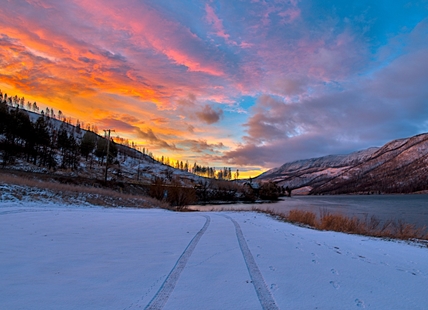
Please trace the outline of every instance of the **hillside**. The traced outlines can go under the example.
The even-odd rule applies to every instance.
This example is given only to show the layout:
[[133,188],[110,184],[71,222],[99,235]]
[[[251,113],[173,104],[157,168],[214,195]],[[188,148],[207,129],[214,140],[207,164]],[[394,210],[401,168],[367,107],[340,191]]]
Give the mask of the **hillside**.
[[[202,179],[202,178],[184,169],[177,169],[153,159],[153,154],[140,151],[127,145],[111,142],[108,157],[106,148],[107,144],[107,139],[93,131],[82,128],[78,125],[73,125],[68,122],[51,117],[42,113],[37,113],[21,108],[9,106],[4,102],[0,102],[0,162],[3,168],[38,173],[52,174],[73,177],[80,177],[93,179],[131,182],[135,181],[148,184],[156,177],[161,177],[169,180],[176,179],[183,183],[193,183]],[[105,173],[105,163],[108,159],[108,168],[107,177]]]
[[409,138],[394,140],[379,148],[371,148],[346,155],[333,155],[287,163],[280,167],[269,170],[255,179],[261,181],[272,181],[282,186],[287,186],[293,189],[295,193],[316,194],[380,193],[410,193],[428,190],[428,181],[426,177],[428,170],[428,134],[421,134]]

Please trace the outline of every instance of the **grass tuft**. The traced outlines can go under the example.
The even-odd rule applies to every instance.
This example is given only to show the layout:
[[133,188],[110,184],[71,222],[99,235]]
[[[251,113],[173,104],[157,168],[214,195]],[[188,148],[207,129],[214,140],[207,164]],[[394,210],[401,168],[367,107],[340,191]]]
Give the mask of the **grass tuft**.
[[316,217],[314,213],[309,211],[303,211],[295,209],[290,211],[287,217],[287,220],[294,223],[298,223],[314,227],[316,226]]

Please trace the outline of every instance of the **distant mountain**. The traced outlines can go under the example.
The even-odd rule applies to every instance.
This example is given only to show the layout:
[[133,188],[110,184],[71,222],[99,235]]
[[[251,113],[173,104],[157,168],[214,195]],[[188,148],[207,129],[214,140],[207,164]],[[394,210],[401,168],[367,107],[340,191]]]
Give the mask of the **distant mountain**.
[[295,193],[310,194],[335,194],[358,193],[409,193],[428,190],[428,134],[421,134],[413,137],[392,141],[379,148],[371,148],[346,155],[332,155],[287,163],[278,168],[272,169],[258,176],[255,180],[262,181],[269,180],[283,186],[287,186],[293,189]]

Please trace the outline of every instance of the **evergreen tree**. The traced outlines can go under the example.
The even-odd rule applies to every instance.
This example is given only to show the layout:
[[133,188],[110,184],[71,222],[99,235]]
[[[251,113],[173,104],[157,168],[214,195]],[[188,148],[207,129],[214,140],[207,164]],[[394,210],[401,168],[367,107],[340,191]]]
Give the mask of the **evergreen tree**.
[[[5,138],[2,144],[3,151],[3,166],[8,162],[13,160],[13,158],[23,152],[33,130],[33,126],[30,120],[28,113],[24,112],[17,107],[5,114],[5,121],[3,124],[3,130]],[[6,107],[6,112],[8,109]]]
[[6,123],[8,122],[9,114],[8,108],[6,103],[0,100],[0,135],[4,133],[6,128]]
[[107,140],[103,138],[99,138],[97,142],[95,153],[95,156],[98,157],[100,164],[102,165],[104,161],[104,157],[106,156],[107,152]]
[[118,149],[116,143],[112,140],[110,140],[109,150],[108,159],[108,163],[110,164],[114,163],[116,158],[117,158],[118,153]]
[[49,162],[51,166],[53,161],[49,158],[51,143],[51,139],[49,131],[48,124],[46,121],[45,117],[41,116],[37,120],[34,126],[35,138],[35,154],[33,158],[33,163],[36,164],[37,162],[37,157],[39,157],[39,166],[44,165]]
[[[107,140],[104,138],[99,138],[97,142],[96,151],[95,149],[95,154],[99,159],[101,166],[104,162],[104,157],[106,157],[107,153]],[[108,158],[107,156],[108,164],[112,164],[113,163],[115,158],[117,157],[118,151],[116,144],[113,140],[110,140],[109,151]]]
[[58,136],[57,145],[58,149],[61,151],[62,159],[61,167],[66,169],[67,163],[67,152],[70,147],[70,142],[68,134],[64,126],[61,126]]
[[93,152],[97,142],[96,141],[96,136],[94,133],[90,131],[86,131],[83,137],[81,142],[80,149],[81,155],[85,157],[86,161],[88,160],[88,156]]
[[80,156],[80,146],[78,142],[74,137],[72,134],[70,137],[69,135],[69,142],[67,152],[67,161],[68,167],[73,168],[71,169],[75,170],[78,168]]

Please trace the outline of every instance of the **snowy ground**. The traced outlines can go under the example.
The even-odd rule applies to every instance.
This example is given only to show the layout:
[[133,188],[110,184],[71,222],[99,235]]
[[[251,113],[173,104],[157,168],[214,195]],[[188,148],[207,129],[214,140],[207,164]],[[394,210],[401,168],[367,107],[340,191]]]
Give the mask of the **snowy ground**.
[[367,237],[312,230],[277,221],[265,215],[252,212],[202,212],[180,213],[154,209],[107,209],[98,207],[4,202],[0,203],[0,309],[175,309],[406,309],[428,309],[428,249],[400,242],[390,242]]

